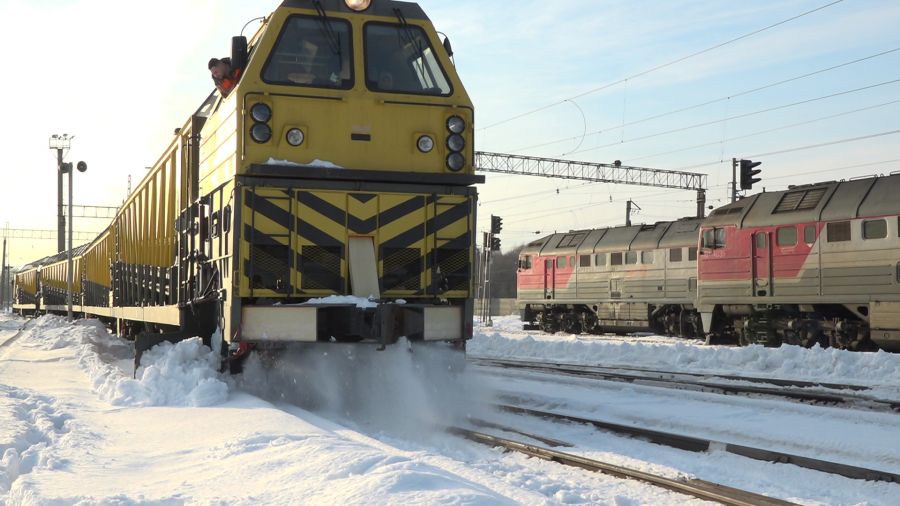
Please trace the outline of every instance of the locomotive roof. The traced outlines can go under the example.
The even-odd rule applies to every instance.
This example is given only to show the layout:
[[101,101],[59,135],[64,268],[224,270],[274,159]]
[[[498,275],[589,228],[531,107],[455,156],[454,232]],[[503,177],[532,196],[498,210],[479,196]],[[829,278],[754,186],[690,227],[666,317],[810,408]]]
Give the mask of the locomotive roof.
[[370,7],[364,11],[360,12],[354,11],[347,7],[344,0],[284,0],[281,6],[288,8],[296,8],[315,9],[318,2],[326,12],[328,11],[375,16],[396,17],[395,9],[399,8],[405,18],[410,19],[427,20],[428,18],[420,6],[416,3],[410,2],[387,0],[372,0]]
[[703,224],[708,226],[723,225],[734,225],[741,228],[746,227],[781,225],[809,222],[841,220],[862,217],[895,214],[900,210],[900,174],[857,179],[846,181],[836,181],[792,187],[784,191],[759,193],[716,209]]
[[609,252],[691,246],[697,244],[697,230],[702,220],[698,218],[686,218],[672,222],[659,222],[652,224],[603,228],[556,233],[537,240],[530,243],[521,250],[521,254],[550,255],[589,254],[599,252]]

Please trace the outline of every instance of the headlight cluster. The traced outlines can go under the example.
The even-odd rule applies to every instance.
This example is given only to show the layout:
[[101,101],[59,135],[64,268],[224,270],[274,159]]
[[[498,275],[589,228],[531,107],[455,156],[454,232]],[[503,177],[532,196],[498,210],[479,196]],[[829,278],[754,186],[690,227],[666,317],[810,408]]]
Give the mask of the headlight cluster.
[[254,122],[250,130],[250,135],[253,140],[259,143],[266,143],[272,138],[272,129],[268,123],[272,116],[272,110],[267,104],[261,103],[257,103],[250,108],[250,115]]
[[462,134],[465,131],[466,125],[465,121],[459,116],[451,116],[448,120],[446,125],[449,133],[446,144],[450,152],[447,158],[447,165],[450,170],[456,172],[460,170],[464,167],[466,161],[462,152],[466,145],[465,140]]

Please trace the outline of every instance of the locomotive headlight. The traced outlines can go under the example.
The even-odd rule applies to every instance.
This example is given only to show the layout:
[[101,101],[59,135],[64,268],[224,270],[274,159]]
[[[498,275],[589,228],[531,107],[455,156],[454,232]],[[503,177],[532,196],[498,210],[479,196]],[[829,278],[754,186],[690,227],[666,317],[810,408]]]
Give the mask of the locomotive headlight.
[[424,153],[428,153],[432,151],[434,147],[435,143],[433,138],[427,135],[423,135],[418,138],[417,145],[420,152]]
[[270,107],[266,104],[262,103],[257,103],[251,107],[250,112],[251,116],[254,121],[263,123],[267,122],[271,119],[272,115],[272,111]]
[[447,158],[447,165],[450,170],[456,172],[462,169],[465,164],[465,158],[461,153],[455,152],[450,154]]
[[267,142],[271,139],[272,135],[272,130],[267,124],[263,123],[256,123],[250,130],[251,138],[255,141],[259,143],[263,143]]
[[465,130],[466,124],[464,120],[459,116],[451,116],[447,122],[447,127],[450,132],[456,134],[461,134]]
[[289,144],[293,146],[300,146],[303,142],[305,138],[303,131],[297,128],[293,128],[287,131],[286,139]]
[[362,11],[366,10],[369,6],[372,0],[345,0],[345,4],[352,10],[357,11]]
[[450,150],[455,152],[459,152],[463,150],[465,146],[465,141],[461,135],[457,134],[452,134],[447,140],[447,146]]

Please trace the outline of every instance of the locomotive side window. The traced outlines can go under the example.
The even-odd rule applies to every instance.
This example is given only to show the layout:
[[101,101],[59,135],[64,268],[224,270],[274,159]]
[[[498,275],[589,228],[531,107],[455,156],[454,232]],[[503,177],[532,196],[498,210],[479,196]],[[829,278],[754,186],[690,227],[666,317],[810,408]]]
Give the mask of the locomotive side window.
[[610,258],[610,264],[614,266],[617,265],[622,265],[623,263],[623,255],[620,251],[615,253],[611,253]]
[[696,247],[690,247],[688,250],[688,260],[691,261],[696,261],[697,259],[697,252],[698,248]]
[[562,269],[562,268],[566,268],[566,257],[558,257],[557,260],[557,268]]
[[532,267],[532,261],[531,256],[528,255],[522,256],[519,261],[519,267],[523,269],[531,269]]
[[827,223],[827,242],[842,242],[851,240],[851,227],[849,221],[845,221],[841,222]]
[[644,264],[653,264],[654,262],[654,252],[652,251],[645,251],[641,252],[641,263]]
[[591,259],[590,255],[581,255],[579,258],[579,266],[582,267],[590,267],[591,265]]
[[604,267],[606,266],[606,257],[605,253],[599,253],[595,255],[595,266]]
[[325,20],[303,16],[292,16],[286,23],[263,70],[262,77],[265,83],[325,88],[351,89],[353,85],[351,34],[350,24],[346,21],[334,19]]
[[682,262],[682,248],[671,248],[669,251],[669,261],[674,263],[675,262]]
[[448,96],[452,94],[452,88],[424,30],[417,26],[376,23],[368,23],[365,27],[365,54],[366,82],[369,89],[379,91],[441,96]]
[[726,243],[725,234],[725,230],[722,228],[714,228],[712,229],[708,229],[703,232],[702,239],[702,247],[714,249],[719,248],[724,248]]
[[755,234],[756,248],[759,249],[765,249],[767,246],[767,236],[765,232],[762,232]]
[[778,246],[793,246],[797,244],[797,231],[796,227],[785,227],[777,229],[776,236],[776,242]]
[[877,220],[868,220],[863,222],[863,239],[879,239],[887,237],[887,222],[883,219],[879,219]]
[[816,235],[816,227],[813,225],[806,225],[804,228],[804,239],[805,243],[810,245],[815,243]]
[[625,255],[625,263],[629,265],[637,264],[638,262],[638,256],[636,251],[628,251]]

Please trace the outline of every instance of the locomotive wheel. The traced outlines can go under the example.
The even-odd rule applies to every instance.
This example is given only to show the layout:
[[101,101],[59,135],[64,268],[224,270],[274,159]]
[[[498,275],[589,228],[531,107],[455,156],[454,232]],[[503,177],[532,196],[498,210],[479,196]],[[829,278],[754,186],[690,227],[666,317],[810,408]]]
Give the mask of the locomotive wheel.
[[800,346],[804,345],[803,341],[797,333],[793,331],[785,331],[783,341],[786,344]]
[[582,326],[577,316],[575,315],[569,314],[564,317],[563,324],[563,330],[568,333],[573,334],[580,334],[582,331]]

